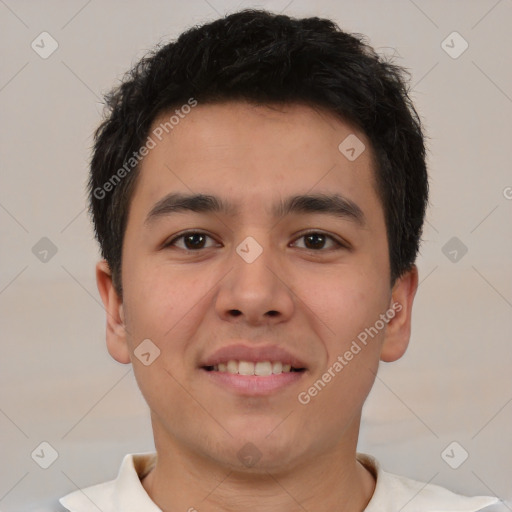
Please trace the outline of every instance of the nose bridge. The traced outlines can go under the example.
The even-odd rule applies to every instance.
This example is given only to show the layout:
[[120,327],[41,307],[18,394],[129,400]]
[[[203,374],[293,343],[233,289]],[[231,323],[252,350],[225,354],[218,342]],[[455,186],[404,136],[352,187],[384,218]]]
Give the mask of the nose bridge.
[[293,307],[293,300],[289,290],[285,284],[286,280],[282,266],[283,259],[277,247],[272,246],[270,233],[263,230],[259,230],[241,241],[235,248],[232,258],[232,270],[222,284],[217,299],[217,305],[218,313],[225,318],[242,315],[252,322],[257,322],[269,316],[287,317],[291,314]]
[[235,248],[234,261],[236,280],[238,284],[250,287],[254,287],[255,291],[259,288],[275,287],[275,274],[279,266],[280,257],[277,253],[277,248],[272,246],[271,233],[261,230],[244,238]]

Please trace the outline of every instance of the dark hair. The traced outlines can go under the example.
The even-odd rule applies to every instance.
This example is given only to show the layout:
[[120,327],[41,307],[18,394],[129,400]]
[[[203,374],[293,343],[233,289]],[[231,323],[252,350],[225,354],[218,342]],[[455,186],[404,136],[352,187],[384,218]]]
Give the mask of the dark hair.
[[424,138],[419,117],[409,97],[408,72],[376,53],[365,41],[364,35],[345,33],[331,20],[314,17],[299,19],[255,9],[245,9],[204,25],[193,27],[182,33],[176,41],[157,47],[138,62],[125,76],[121,83],[105,96],[107,112],[95,135],[89,182],[90,211],[103,257],[108,262],[116,289],[122,295],[121,268],[122,245],[129,207],[139,169],[140,149],[145,143],[155,118],[193,99],[201,104],[239,100],[262,104],[302,103],[325,109],[362,130],[370,140],[376,160],[376,188],[382,203],[386,222],[392,283],[412,266],[417,255],[428,198],[428,181],[426,168]]

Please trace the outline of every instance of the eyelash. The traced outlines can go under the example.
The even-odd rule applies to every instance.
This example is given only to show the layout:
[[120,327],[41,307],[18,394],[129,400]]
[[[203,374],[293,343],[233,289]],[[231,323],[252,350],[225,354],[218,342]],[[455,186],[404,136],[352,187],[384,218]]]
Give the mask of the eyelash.
[[[295,241],[305,237],[309,235],[315,234],[320,235],[330,240],[336,244],[336,247],[329,249],[323,249],[325,248],[317,249],[303,249],[312,252],[327,252],[335,250],[345,249],[349,248],[347,244],[343,243],[332,236],[328,234],[321,231],[313,231],[315,230],[303,233],[295,239]],[[189,235],[195,234],[196,235],[204,235],[209,238],[213,239],[213,237],[206,233],[201,231],[187,231],[175,237],[164,244],[162,248],[168,248],[173,246],[176,241],[184,238]],[[207,249],[208,248],[191,249],[183,248],[185,249],[179,248],[188,252],[198,252],[202,250]]]

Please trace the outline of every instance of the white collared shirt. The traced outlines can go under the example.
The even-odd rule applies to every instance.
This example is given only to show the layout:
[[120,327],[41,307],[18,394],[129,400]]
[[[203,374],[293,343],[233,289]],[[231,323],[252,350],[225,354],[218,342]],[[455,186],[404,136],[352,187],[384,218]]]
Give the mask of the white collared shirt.
[[[465,497],[433,484],[427,484],[383,471],[377,461],[371,456],[364,454],[358,454],[357,459],[376,476],[376,485],[374,493],[364,512],[475,512],[483,509],[487,512],[498,512],[500,508],[485,508],[499,502],[498,498],[485,496]],[[141,480],[154,466],[156,459],[156,453],[127,454],[123,459],[117,478],[113,480],[70,493],[59,500],[61,504],[71,512],[109,512],[161,512],[160,508],[153,502],[143,487]]]

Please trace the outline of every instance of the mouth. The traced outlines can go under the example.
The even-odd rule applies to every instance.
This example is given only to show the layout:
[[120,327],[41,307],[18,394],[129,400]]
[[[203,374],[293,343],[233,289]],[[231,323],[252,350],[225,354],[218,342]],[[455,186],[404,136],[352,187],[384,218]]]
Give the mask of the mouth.
[[287,350],[284,346],[272,345],[251,345],[247,343],[239,342],[237,344],[227,345],[219,349],[203,359],[198,366],[207,383],[212,384],[223,390],[237,395],[250,396],[261,396],[273,394],[303,379],[308,372],[305,360]]
[[268,396],[278,392],[302,379],[307,370],[303,367],[292,367],[291,364],[278,361],[257,361],[259,362],[230,360],[229,361],[200,367],[204,376],[213,384],[230,393],[248,397]]

